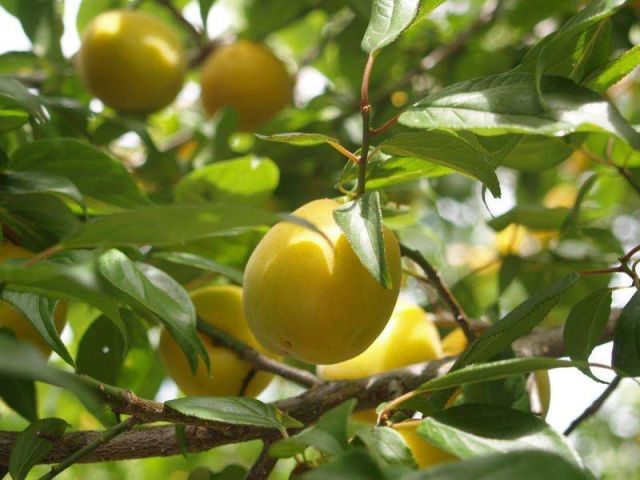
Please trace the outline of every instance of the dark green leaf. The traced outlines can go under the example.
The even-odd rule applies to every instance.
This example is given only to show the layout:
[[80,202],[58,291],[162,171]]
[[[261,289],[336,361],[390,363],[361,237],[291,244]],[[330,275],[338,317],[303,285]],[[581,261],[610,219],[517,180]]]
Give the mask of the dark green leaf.
[[560,479],[565,480],[592,480],[589,475],[574,464],[557,455],[547,452],[535,450],[525,450],[485,456],[440,466],[404,476],[401,480],[511,480],[515,479],[522,480]]
[[12,107],[18,107],[24,110],[33,116],[38,122],[43,123],[46,121],[46,116],[38,98],[33,94],[20,82],[12,78],[0,76],[0,105]]
[[551,209],[538,206],[516,206],[511,210],[487,222],[490,227],[497,231],[503,230],[511,224],[516,224],[524,226],[532,230],[540,230],[544,231],[553,230],[560,230],[561,227],[570,211],[569,209],[563,207],[551,208]]
[[260,427],[277,429],[302,427],[301,423],[273,406],[252,398],[234,397],[188,397],[165,402],[166,406],[183,414],[205,420],[222,422],[240,425],[250,425]]
[[359,431],[356,436],[364,443],[370,454],[382,468],[397,465],[409,467],[415,467],[415,461],[411,451],[404,441],[401,435],[394,429],[387,427],[376,427]]
[[124,208],[149,203],[138,189],[133,179],[127,171],[122,162],[108,155],[102,151],[90,145],[77,140],[61,138],[40,140],[24,145],[13,154],[10,164],[10,169],[18,171],[34,171],[68,178],[84,196],[89,197],[97,201]]
[[58,176],[51,174],[44,174],[34,171],[17,172],[9,171],[4,171],[0,176],[0,190],[9,194],[16,195],[39,193],[40,194],[53,194],[68,198],[78,204],[81,208],[85,209],[84,199],[82,195],[75,185],[67,178]]
[[525,172],[537,172],[545,170],[554,166],[567,159],[574,150],[560,138],[533,135],[535,136],[523,136],[517,144],[504,158],[502,165],[508,167]]
[[534,75],[524,72],[510,72],[495,76],[458,83],[437,92],[415,104],[400,116],[399,123],[413,128],[467,130],[486,135],[496,135],[508,133],[533,134],[549,136],[558,136],[580,131],[605,131],[618,136],[635,148],[640,148],[640,134],[633,129],[612,104],[593,91],[577,85],[567,79],[559,77],[543,77],[542,82],[545,104],[541,103],[536,90]]
[[13,291],[11,289],[5,288],[2,292],[1,296],[3,300],[9,303],[18,310],[24,314],[34,328],[48,345],[66,362],[73,367],[74,363],[72,358],[64,344],[61,340],[54,321],[54,318],[58,302],[54,299],[28,293]]
[[574,463],[580,465],[579,457],[563,436],[558,433],[537,416],[511,409],[487,405],[460,405],[439,412],[421,422],[416,432],[435,446],[461,458],[466,458],[518,450],[537,449],[555,453]]
[[209,359],[206,351],[200,340],[196,330],[196,314],[188,293],[174,280],[163,272],[149,265],[132,262],[125,254],[113,248],[98,258],[98,268],[101,275],[118,291],[120,296],[126,299],[135,306],[143,311],[148,312],[162,321],[167,330],[180,346],[188,359],[194,373],[198,366],[198,354],[202,359],[207,369],[209,368]]
[[522,266],[523,262],[521,258],[514,255],[509,255],[503,258],[501,268],[500,266],[499,281],[499,290],[502,294],[510,285],[517,276]]
[[583,182],[579,189],[576,199],[573,206],[567,215],[561,227],[561,230],[565,230],[578,223],[581,207],[586,196],[595,184],[598,179],[598,174],[593,174]]
[[48,418],[33,422],[23,431],[17,437],[9,459],[9,471],[13,480],[24,480],[33,466],[46,457],[53,448],[55,439],[62,437],[62,436],[69,425],[63,419],[53,418]]
[[37,408],[37,402],[35,385],[33,381],[29,380],[19,379],[4,375],[0,377],[0,399],[10,408],[30,422],[38,419]]
[[539,370],[559,368],[584,367],[587,363],[550,358],[526,357],[482,363],[477,363],[454,370],[442,376],[429,381],[425,383],[415,391],[419,393],[443,390],[471,383],[476,383],[499,379],[514,375],[527,373]]
[[270,446],[269,455],[279,458],[287,458],[303,452],[309,447],[313,447],[321,452],[332,455],[337,455],[346,450],[348,443],[347,427],[351,413],[357,402],[353,399],[342,403],[322,415],[316,424],[289,438],[283,439]]
[[176,186],[175,193],[177,202],[195,204],[211,202],[248,203],[255,204],[264,201],[278,187],[279,177],[279,170],[275,163],[268,158],[252,156],[247,156],[241,158],[214,163],[203,167],[183,177]]
[[148,245],[171,245],[227,233],[235,229],[259,226],[275,222],[281,218],[277,214],[255,209],[226,205],[210,204],[206,205],[173,205],[142,207],[102,217],[87,223],[74,235],[61,242],[69,248],[127,246],[137,247]]
[[311,470],[301,477],[304,480],[391,480],[381,470],[371,457],[364,450],[354,449],[338,456],[331,461]]
[[500,188],[495,172],[495,166],[490,163],[487,158],[459,136],[453,133],[441,131],[424,131],[399,134],[392,137],[382,143],[379,147],[385,152],[397,156],[416,157],[457,171],[477,179],[484,183],[496,197],[500,197]]
[[84,334],[80,342],[76,359],[78,373],[82,373],[103,382],[116,385],[126,353],[126,346],[121,333],[107,317],[99,316],[92,324]]
[[629,376],[640,376],[640,292],[637,291],[632,297],[622,311],[615,328],[612,358],[612,363],[613,367],[617,368]]
[[363,38],[361,46],[365,52],[370,53],[377,51],[394,41],[412,22],[417,14],[420,0],[373,0],[371,8],[371,16],[369,24]]
[[232,267],[227,266],[201,256],[185,252],[159,252],[152,254],[153,258],[164,260],[173,263],[193,267],[209,272],[222,275],[226,277],[238,285],[242,285],[243,281],[243,272]]
[[207,21],[210,9],[212,7],[216,0],[198,0],[199,9],[201,18],[203,25],[207,26]]
[[389,290],[392,286],[392,281],[388,270],[385,246],[379,193],[376,191],[366,193],[362,196],[335,209],[333,213],[334,219],[345,235],[354,251],[364,266],[383,287]]
[[20,127],[26,123],[29,119],[29,115],[23,111],[19,110],[11,109],[0,109],[0,134],[14,130]]

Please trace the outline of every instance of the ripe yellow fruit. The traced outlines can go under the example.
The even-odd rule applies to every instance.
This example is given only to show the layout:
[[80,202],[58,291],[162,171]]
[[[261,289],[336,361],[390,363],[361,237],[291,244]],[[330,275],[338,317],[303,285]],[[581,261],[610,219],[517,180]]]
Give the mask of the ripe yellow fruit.
[[549,190],[545,195],[543,199],[543,205],[547,208],[559,208],[557,207],[571,208],[574,206],[578,193],[578,188],[573,184],[558,184]]
[[[253,368],[250,364],[238,358],[235,353],[226,348],[215,346],[207,336],[200,334],[201,339],[208,353],[211,363],[211,376],[201,361],[194,376],[191,370],[187,359],[179,346],[166,330],[162,330],[159,350],[161,359],[170,376],[184,393],[188,395],[217,396],[236,396],[240,394],[245,380]],[[196,290],[191,295],[197,314],[204,321],[252,347],[264,353],[260,346],[249,330],[243,311],[242,300],[242,289],[236,286],[211,286]],[[257,372],[249,382],[244,393],[248,396],[257,396],[271,381],[272,375],[265,372]]]
[[421,421],[410,421],[393,425],[393,428],[400,434],[411,451],[418,465],[421,469],[437,465],[443,463],[455,461],[458,458],[429,443],[417,434],[416,429]]
[[[28,342],[38,348],[44,355],[48,357],[52,350],[42,337],[24,315],[6,302],[0,300],[0,327],[9,329],[13,331],[18,339]],[[31,257],[33,253],[16,245],[6,241],[0,244],[0,264],[12,259],[27,258]],[[59,302],[54,313],[54,324],[59,334],[62,330],[66,322],[67,307],[65,302]]]
[[461,354],[465,349],[467,345],[467,340],[463,330],[460,328],[456,328],[444,337],[442,341],[442,348],[444,356],[457,356]]
[[260,242],[249,259],[244,276],[244,304],[249,326],[260,343],[273,352],[292,356],[309,363],[326,364],[341,362],[362,353],[376,338],[388,322],[398,297],[401,273],[400,254],[398,242],[394,234],[385,227],[384,232],[386,256],[393,288],[385,290],[361,263],[345,236],[333,219],[332,212],[340,204],[334,200],[322,199],[307,203],[292,214],[313,223],[327,238],[308,228],[289,222],[282,222],[274,226]]
[[221,108],[230,107],[237,113],[240,130],[253,131],[290,103],[292,98],[292,81],[283,63],[266,47],[250,41],[243,40],[234,44],[218,48],[212,52],[202,68],[201,79],[201,92],[203,105],[209,116],[215,113]]
[[317,372],[320,378],[327,380],[350,380],[368,376],[409,365],[439,358],[443,355],[439,332],[429,315],[419,306],[399,300],[388,323],[382,332],[370,346],[362,353],[355,357],[340,363],[319,366]]
[[102,14],[95,18],[84,33],[78,57],[78,69],[83,81],[90,92],[110,107],[120,111],[140,113],[149,113],[159,110],[172,102],[182,87],[187,67],[186,57],[179,38],[172,28],[160,20],[146,13],[130,10],[114,10]]

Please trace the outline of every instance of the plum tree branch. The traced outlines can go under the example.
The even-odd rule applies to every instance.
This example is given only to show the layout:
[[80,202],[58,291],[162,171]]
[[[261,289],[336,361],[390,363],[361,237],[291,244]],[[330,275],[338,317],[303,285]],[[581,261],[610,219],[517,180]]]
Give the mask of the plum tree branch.
[[239,358],[252,364],[256,369],[270,372],[292,381],[302,386],[311,387],[319,385],[323,383],[319,378],[308,371],[288,365],[268,357],[264,355],[240,341],[220,330],[201,320],[198,320],[197,327],[200,331],[208,336],[215,343],[230,349],[237,354]]
[[584,411],[584,412],[575,419],[564,432],[564,435],[568,436],[582,423],[597,413],[602,406],[619,385],[621,381],[622,377],[616,376],[599,397],[588,407]]
[[426,276],[437,291],[442,300],[446,303],[454,318],[457,324],[463,331],[469,343],[476,339],[475,333],[471,327],[470,322],[463,309],[453,294],[444,283],[437,271],[424,256],[417,251],[411,249],[405,245],[400,245],[401,254],[415,262],[424,272]]
[[[358,400],[356,410],[372,408],[383,402],[413,390],[428,380],[444,374],[452,364],[452,359],[447,358],[410,366],[353,381],[326,382],[310,389],[295,397],[276,402],[272,404],[307,425],[316,421],[323,413],[350,398]],[[272,439],[280,434],[274,430],[250,426],[207,421],[181,414],[161,403],[141,398],[129,391],[104,384],[89,378],[74,375],[76,379],[80,378],[119,413],[134,416],[142,423],[160,422],[181,423],[186,425],[186,445],[189,452],[202,452],[218,446],[256,439]],[[99,446],[80,459],[79,463],[85,463],[175,455],[182,452],[180,443],[176,437],[174,424],[136,428],[120,434],[107,443]],[[535,356],[558,357],[564,354],[563,332],[561,327],[537,330],[514,342],[513,346],[518,356]],[[41,463],[55,463],[63,461],[71,455],[104,435],[103,431],[80,431],[65,434],[54,446],[53,450]],[[17,436],[17,432],[0,432],[0,466],[8,464],[10,453]],[[611,318],[601,342],[609,341],[612,337],[614,325],[619,313],[615,312]]]

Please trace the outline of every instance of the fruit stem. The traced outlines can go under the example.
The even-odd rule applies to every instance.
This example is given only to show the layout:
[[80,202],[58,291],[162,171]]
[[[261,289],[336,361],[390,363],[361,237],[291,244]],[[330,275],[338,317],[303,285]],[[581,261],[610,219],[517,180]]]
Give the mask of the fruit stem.
[[363,74],[361,89],[361,96],[360,109],[362,117],[362,140],[361,153],[359,161],[358,181],[356,191],[356,197],[361,196],[365,191],[367,162],[368,158],[371,133],[371,124],[370,120],[371,112],[371,106],[369,102],[369,86],[371,73],[375,60],[375,53],[370,53],[367,60]]

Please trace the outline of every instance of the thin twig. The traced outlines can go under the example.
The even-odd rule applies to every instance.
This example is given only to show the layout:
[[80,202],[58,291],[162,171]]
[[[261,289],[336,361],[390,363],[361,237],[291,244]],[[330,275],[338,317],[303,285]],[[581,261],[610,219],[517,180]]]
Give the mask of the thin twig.
[[362,79],[361,92],[360,108],[362,119],[362,137],[361,154],[359,163],[358,180],[356,190],[356,195],[360,196],[365,193],[366,183],[366,172],[371,132],[370,127],[371,106],[369,102],[369,86],[371,73],[375,60],[375,54],[370,53],[365,66]]
[[287,365],[264,355],[240,341],[220,330],[201,320],[198,319],[197,328],[209,337],[216,343],[228,348],[236,353],[238,357],[250,363],[259,370],[267,371],[278,375],[306,387],[312,387],[320,385],[324,382],[309,371]]
[[39,478],[41,480],[50,480],[101,446],[107,443],[117,436],[129,430],[135,426],[137,422],[136,417],[131,417],[126,420],[118,424],[106,431],[102,435],[78,450],[63,461],[56,465],[52,466],[49,472]]
[[265,440],[263,443],[263,447],[259,456],[252,466],[250,470],[243,479],[246,480],[262,480],[267,479],[270,474],[273,470],[277,462],[277,458],[273,457],[269,455],[269,449],[273,441]]
[[470,325],[470,322],[463,309],[453,294],[443,282],[437,270],[417,251],[411,249],[401,243],[400,247],[402,255],[410,259],[422,268],[430,282],[438,292],[442,300],[446,303],[454,318],[457,324],[463,331],[469,343],[473,342],[476,337]]
[[183,15],[179,9],[175,6],[171,0],[156,0],[159,4],[166,8],[174,17],[189,33],[193,37],[196,42],[196,44],[200,44],[202,39],[202,32],[187,20]]
[[564,432],[565,437],[569,435],[583,422],[597,413],[602,406],[619,385],[621,381],[621,376],[616,376],[599,397],[588,407],[584,411],[581,415],[574,420]]
[[356,164],[356,165],[360,163],[360,158],[339,143],[335,142],[327,142],[330,146],[352,161],[352,162]]
[[397,123],[399,119],[399,115],[396,115],[379,127],[377,128],[370,128],[370,135],[374,137],[379,135],[385,132]]
[[240,396],[245,396],[247,391],[248,386],[255,377],[258,372],[258,370],[254,367],[250,369],[250,370],[247,374],[243,379],[241,387],[238,394]]

